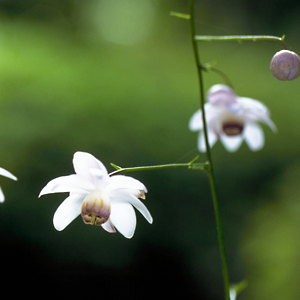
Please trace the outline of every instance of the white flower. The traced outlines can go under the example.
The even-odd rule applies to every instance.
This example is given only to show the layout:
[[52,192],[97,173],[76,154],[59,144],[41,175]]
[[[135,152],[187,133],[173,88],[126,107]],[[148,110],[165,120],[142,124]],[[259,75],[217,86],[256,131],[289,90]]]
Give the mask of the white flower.
[[[0,175],[1,175],[16,181],[18,179],[15,176],[6,170],[2,168],[0,168]],[[0,203],[4,202],[5,199],[4,194],[0,186]]]
[[87,224],[101,225],[103,229],[111,233],[116,232],[115,228],[127,238],[131,238],[134,233],[136,225],[136,215],[133,206],[144,216],[149,223],[152,223],[152,217],[146,207],[138,198],[145,198],[146,187],[139,181],[131,177],[121,175],[117,175],[110,177],[104,165],[91,154],[83,152],[75,152],[73,159],[73,165],[76,174],[56,178],[50,181],[41,191],[39,197],[45,194],[64,192],[69,192],[70,194],[62,203],[55,212],[53,220],[54,226],[58,231],[62,230],[69,224],[79,215],[81,214],[83,221]]
[[[269,111],[266,106],[256,100],[248,98],[236,96],[234,92],[229,86],[218,84],[211,87],[207,95],[208,103],[205,104],[205,110],[209,143],[211,148],[219,138],[228,151],[233,152],[237,150],[244,139],[251,150],[256,151],[261,149],[264,144],[264,134],[258,122],[266,123],[275,133],[276,129],[275,124],[271,121]],[[189,124],[190,131],[200,131],[198,142],[198,149],[204,153],[206,149],[203,129],[202,112],[203,111],[199,110],[191,117]]]
[[236,300],[236,298],[237,294],[235,290],[231,289],[230,290],[230,300]]

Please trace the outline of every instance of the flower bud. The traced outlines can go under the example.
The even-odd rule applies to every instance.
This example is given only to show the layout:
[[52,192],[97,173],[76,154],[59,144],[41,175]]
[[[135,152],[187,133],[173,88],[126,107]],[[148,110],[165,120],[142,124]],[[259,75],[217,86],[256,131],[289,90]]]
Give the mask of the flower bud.
[[216,84],[209,89],[207,95],[207,99],[210,103],[215,104],[230,104],[235,102],[236,96],[233,90],[229,87],[225,85],[221,84]]
[[270,68],[271,71],[274,77],[280,80],[285,81],[290,81],[296,78],[300,75],[300,60],[299,56],[295,53],[291,51],[287,50],[281,50],[274,55],[271,61]]

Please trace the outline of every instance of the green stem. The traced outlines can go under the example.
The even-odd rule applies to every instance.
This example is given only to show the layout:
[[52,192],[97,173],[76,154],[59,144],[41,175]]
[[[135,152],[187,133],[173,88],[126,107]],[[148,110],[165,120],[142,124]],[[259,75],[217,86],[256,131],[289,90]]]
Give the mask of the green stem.
[[111,176],[116,175],[122,173],[137,171],[156,170],[160,169],[175,168],[185,168],[201,170],[206,170],[208,165],[207,163],[195,163],[195,161],[199,158],[197,157],[188,163],[168,164],[149,166],[143,166],[137,167],[123,168],[112,164],[117,170],[110,173],[109,175]]
[[213,67],[211,67],[210,70],[216,73],[220,76],[221,76],[224,81],[225,81],[226,85],[230,86],[233,90],[234,89],[233,85],[230,80],[228,76],[226,74],[219,70]]
[[278,41],[282,43],[285,50],[286,49],[287,49],[286,45],[284,41],[285,36],[284,35],[281,37],[265,35],[242,35],[222,36],[205,36],[195,35],[194,38],[197,41],[237,41],[239,42],[249,40],[254,41],[265,40],[274,41]]
[[227,261],[226,255],[225,248],[224,238],[219,206],[217,197],[216,188],[213,169],[212,159],[208,137],[208,133],[205,113],[204,106],[205,102],[203,78],[202,69],[200,61],[198,48],[195,33],[194,10],[194,0],[189,0],[189,11],[190,19],[189,19],[192,44],[195,61],[197,66],[197,70],[199,82],[200,92],[200,106],[202,111],[203,127],[206,149],[206,156],[208,164],[208,173],[211,189],[216,221],[220,253],[221,257],[223,274],[224,286],[225,299],[230,300],[230,294],[229,279]]

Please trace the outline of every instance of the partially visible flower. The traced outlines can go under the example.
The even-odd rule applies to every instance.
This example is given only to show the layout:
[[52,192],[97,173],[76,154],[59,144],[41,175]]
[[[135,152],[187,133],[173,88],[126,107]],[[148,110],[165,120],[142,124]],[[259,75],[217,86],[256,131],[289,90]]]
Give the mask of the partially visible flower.
[[146,207],[138,198],[145,199],[146,187],[139,181],[129,176],[117,175],[110,177],[104,165],[97,159],[89,153],[81,152],[75,152],[73,159],[73,163],[75,174],[59,177],[52,180],[44,187],[40,193],[39,197],[45,194],[65,192],[71,193],[62,203],[55,212],[53,220],[54,226],[58,231],[62,230],[78,216],[81,214],[83,221],[87,224],[101,225],[103,229],[111,233],[116,232],[115,228],[123,235],[127,238],[131,238],[134,233],[136,225],[136,216],[133,206],[144,216],[149,223],[152,223],[152,217]]
[[237,294],[235,290],[230,290],[230,300],[236,300],[236,298]]
[[230,300],[236,300],[238,294],[240,294],[248,285],[248,284],[247,280],[244,280],[240,282],[231,286],[230,289]]
[[[208,102],[204,106],[206,118],[209,143],[211,148],[219,138],[228,151],[233,152],[237,150],[244,139],[252,151],[260,150],[264,144],[264,134],[258,122],[266,123],[275,133],[276,129],[275,124],[271,121],[269,112],[266,106],[256,100],[248,98],[236,96],[234,92],[229,86],[218,84],[211,87],[207,95]],[[198,149],[202,152],[206,152],[205,139],[203,130],[202,111],[198,110],[191,118],[189,124],[190,131],[200,131],[198,141]]]
[[290,81],[296,78],[300,75],[300,59],[298,55],[294,52],[287,50],[281,50],[274,55],[271,61],[270,68],[271,71],[274,77],[280,80],[285,81]]
[[[15,176],[8,171],[2,168],[0,168],[0,175],[1,175],[16,181],[18,179]],[[4,193],[3,192],[0,186],[0,203],[3,203],[5,199]]]

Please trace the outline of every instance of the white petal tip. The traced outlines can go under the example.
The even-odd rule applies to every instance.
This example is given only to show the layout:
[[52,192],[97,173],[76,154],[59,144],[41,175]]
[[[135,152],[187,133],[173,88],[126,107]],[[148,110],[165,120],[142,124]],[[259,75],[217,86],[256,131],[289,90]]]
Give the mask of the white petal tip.
[[46,192],[44,187],[39,194],[38,197],[39,198],[44,195],[48,193],[47,190]]
[[130,239],[133,237],[134,233],[132,235],[126,236],[124,235],[125,238]]
[[[231,153],[233,153],[237,152],[238,149],[234,149],[226,148],[227,151]],[[254,151],[253,149],[252,151]]]
[[61,231],[65,229],[67,227],[65,226],[61,226],[60,224],[60,227],[57,223],[56,225],[57,221],[57,220],[54,219],[53,222],[54,227],[57,231]]
[[151,224],[153,223],[153,219],[151,214],[150,213],[149,211],[147,215],[144,215],[144,216],[150,225]]
[[5,199],[4,193],[3,192],[0,186],[0,203],[3,203]]
[[0,175],[1,175],[5,177],[9,178],[13,180],[17,180],[17,177],[15,176],[11,173],[5,169],[1,168],[0,169]]
[[58,228],[54,226],[55,229],[60,232],[61,231],[65,228]]

